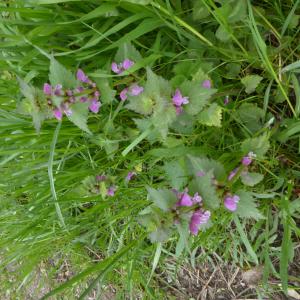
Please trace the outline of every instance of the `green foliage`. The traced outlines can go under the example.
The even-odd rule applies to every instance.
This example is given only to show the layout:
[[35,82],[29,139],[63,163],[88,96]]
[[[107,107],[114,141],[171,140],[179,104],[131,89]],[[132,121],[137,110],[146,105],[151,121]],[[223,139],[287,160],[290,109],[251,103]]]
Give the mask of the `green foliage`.
[[199,114],[198,119],[199,122],[204,125],[211,126],[221,127],[222,113],[222,108],[218,105],[215,103],[214,103],[209,106],[209,107],[205,109]]
[[77,85],[77,81],[75,78],[74,74],[70,71],[68,70],[62,65],[53,57],[52,56],[50,62],[49,75],[49,79],[52,86],[57,86],[55,85],[61,84],[62,85],[64,89],[70,88],[71,89],[75,88]]
[[251,133],[255,133],[256,132],[262,128],[264,124],[263,122],[264,118],[264,111],[260,108],[250,103],[245,103],[241,105],[237,111],[237,117],[239,118],[240,122],[242,122]]
[[247,75],[247,76],[241,79],[242,84],[244,85],[246,90],[245,90],[247,94],[253,93],[256,89],[259,84],[262,80],[263,78],[261,76],[257,75]]
[[250,192],[244,190],[240,190],[235,193],[240,197],[240,199],[236,213],[239,217],[244,218],[252,218],[256,220],[262,219],[264,218],[258,209],[254,199]]
[[180,85],[180,89],[183,95],[189,97],[189,102],[190,103],[185,106],[185,110],[188,114],[193,116],[198,114],[208,103],[208,102],[212,95],[216,93],[217,89],[208,89],[201,86],[201,82],[197,81],[185,81]]
[[18,111],[19,113],[31,116],[34,126],[37,132],[39,132],[41,128],[42,123],[45,119],[49,117],[50,114],[45,104],[46,100],[42,92],[38,89],[26,83],[26,82],[19,78],[18,80],[20,85],[20,90],[23,95],[26,98],[21,101],[18,106]]
[[248,186],[254,187],[252,186],[254,186],[263,180],[263,175],[258,173],[252,172],[241,173],[241,179],[242,183]]
[[89,112],[88,109],[89,103],[81,103],[79,102],[72,105],[72,114],[68,116],[68,119],[81,129],[86,132],[90,134],[92,134],[87,125],[88,113]]
[[252,151],[253,152],[256,154],[258,158],[263,158],[264,156],[267,152],[270,146],[269,137],[268,139],[268,134],[264,133],[266,134],[261,135],[261,136],[244,140],[241,146],[241,149],[245,155]]
[[[0,132],[4,142],[1,146],[0,212],[2,284],[0,298],[28,299],[26,290],[35,279],[36,270],[45,270],[51,290],[44,298],[83,299],[107,282],[114,287],[118,299],[131,299],[137,295],[144,299],[163,299],[171,297],[163,281],[150,280],[156,269],[172,278],[191,262],[194,267],[216,255],[227,263],[233,262],[243,268],[257,263],[264,265],[266,290],[259,292],[270,299],[279,298],[268,294],[273,287],[268,284],[268,276],[282,279],[282,288],[286,291],[296,285],[288,272],[300,234],[298,227],[299,211],[297,184],[299,177],[299,67],[297,25],[300,13],[298,1],[253,3],[247,0],[209,1],[158,1],[138,0],[118,1],[108,0],[100,4],[96,1],[41,0],[33,1],[1,1],[0,105]],[[71,99],[53,96],[53,107],[41,90],[45,82],[72,89],[83,84],[74,77],[79,66],[98,85],[102,105],[99,113],[88,118],[88,103],[70,104],[73,114],[57,124],[52,109]],[[188,230],[192,212],[202,206],[178,206],[180,195],[172,192],[173,187],[192,196],[198,192],[203,199],[202,208],[211,212],[211,221],[193,238]],[[190,103],[183,106],[183,113],[177,116],[171,98],[178,87]],[[128,58],[136,62],[133,67],[119,76],[110,71],[112,60],[118,63]],[[129,96],[125,102],[119,102],[120,91],[134,84],[144,86],[144,92],[137,96]],[[224,197],[229,194],[240,196],[237,211],[232,213],[223,207]],[[58,280],[63,260],[76,275],[62,284]],[[252,150],[257,156],[249,167],[241,167],[241,158]],[[228,181],[228,175],[237,167],[239,171],[235,179]],[[199,296],[185,294],[184,289],[172,282],[185,298]],[[214,89],[203,88],[202,82],[210,79]],[[12,281],[7,271],[12,266],[17,266]],[[108,181],[96,181],[96,175],[107,175]],[[106,194],[112,185],[117,188],[113,197]],[[137,172],[131,181],[125,179],[129,171]],[[31,298],[41,299],[37,286]],[[273,261],[280,261],[280,271],[274,270]],[[33,120],[37,135],[27,115]],[[19,89],[16,77],[22,78]],[[200,170],[205,176],[195,177]],[[106,290],[98,291],[104,298]],[[224,105],[226,95],[230,101]],[[60,260],[53,266],[56,256]],[[95,92],[90,85],[90,95]]]

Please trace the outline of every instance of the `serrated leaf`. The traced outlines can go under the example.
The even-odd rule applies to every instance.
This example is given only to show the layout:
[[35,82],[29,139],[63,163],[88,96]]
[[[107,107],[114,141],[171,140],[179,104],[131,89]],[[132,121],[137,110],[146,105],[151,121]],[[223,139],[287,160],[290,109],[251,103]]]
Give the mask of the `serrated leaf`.
[[90,134],[92,134],[88,128],[87,126],[87,122],[89,110],[88,108],[89,104],[88,102],[83,103],[80,102],[73,104],[70,108],[72,112],[72,113],[69,117],[68,115],[68,119],[81,129],[86,132]]
[[248,186],[254,187],[252,186],[254,186],[263,180],[264,176],[261,174],[253,172],[246,172],[241,174],[241,179],[242,183]]
[[246,90],[245,90],[247,94],[249,94],[255,91],[260,82],[262,81],[263,77],[262,77],[258,75],[247,75],[247,76],[241,79],[242,84],[245,86]]
[[189,155],[187,157],[187,169],[190,170],[190,176],[194,176],[199,172],[207,173],[211,171],[213,172],[213,176],[218,180],[223,181],[226,177],[226,173],[223,165],[217,161],[203,157],[196,157]]
[[236,112],[237,116],[244,125],[253,133],[257,132],[259,130],[264,126],[264,121],[263,123],[264,117],[264,113],[263,109],[260,108],[253,104],[249,103],[243,103]]
[[217,89],[211,89],[203,88],[199,82],[193,81],[185,81],[180,87],[181,92],[183,96],[185,96],[189,97],[189,103],[184,106],[184,111],[190,115],[195,115],[199,113],[204,107],[208,102],[212,95],[216,93]]
[[172,123],[170,127],[175,131],[182,134],[192,134],[194,126],[194,118],[192,118],[186,113],[184,112],[182,113],[176,117],[175,121]]
[[20,90],[24,97],[25,97],[18,106],[19,113],[31,116],[33,124],[37,132],[39,132],[43,121],[50,116],[47,108],[45,104],[46,100],[44,94],[39,90],[23,81],[22,79],[18,78],[20,86]]
[[152,243],[160,242],[164,242],[164,241],[168,240],[172,232],[170,228],[164,227],[158,227],[157,229],[149,234],[149,237]]
[[167,177],[170,182],[172,187],[178,190],[181,190],[187,183],[187,179],[188,181],[187,175],[182,164],[182,162],[177,160],[178,161],[173,161],[169,162],[164,165],[164,169],[166,173]]
[[172,191],[165,189],[161,189],[157,190],[150,187],[147,187],[148,194],[150,199],[154,204],[154,205],[158,207],[164,211],[169,211],[169,209],[173,207],[178,200],[176,197],[176,196]]
[[176,112],[174,108],[171,104],[169,104],[165,107],[161,107],[160,111],[154,111],[153,115],[151,119],[152,124],[160,134],[163,140],[164,139],[166,138],[170,127],[176,118]]
[[166,107],[171,104],[171,86],[169,82],[161,77],[152,72],[151,68],[147,68],[147,81],[144,88],[143,92],[137,96],[128,96],[128,103],[126,107],[138,113],[145,115],[149,115],[153,112],[159,113]]
[[128,103],[126,106],[127,109],[134,111],[140,114],[147,115],[148,115],[152,114],[154,106],[154,102],[152,98],[145,92],[144,92],[137,96],[129,96],[128,99]]
[[105,104],[110,104],[114,100],[116,93],[117,92],[113,89],[111,87],[109,80],[106,78],[96,78],[95,81],[101,93],[101,102]]
[[209,107],[205,109],[199,114],[198,119],[199,122],[204,125],[211,126],[221,127],[222,115],[222,107],[221,107],[215,103],[214,103],[209,106]]
[[129,59],[135,62],[142,59],[142,57],[137,49],[130,43],[124,43],[124,44],[120,46],[115,56],[115,60],[118,64],[126,59]]
[[257,208],[257,206],[255,202],[255,200],[251,194],[252,193],[242,190],[240,190],[234,194],[238,195],[240,197],[240,201],[238,202],[238,206],[236,211],[235,212],[239,217],[244,218],[252,218],[256,220],[262,219],[264,218]]
[[52,57],[50,61],[49,79],[51,83],[52,86],[57,86],[55,85],[60,84],[62,85],[64,89],[72,89],[76,87],[77,85],[77,81],[74,74],[68,70],[62,65],[53,57]]
[[252,138],[247,139],[242,142],[241,148],[244,154],[247,154],[252,151],[253,152],[256,154],[257,158],[263,158],[270,146],[270,145],[267,133],[262,135],[258,137]]
[[201,196],[206,207],[210,208],[211,209],[217,209],[220,205],[220,201],[216,191],[216,187],[213,184],[213,171],[211,170],[201,177],[197,177],[193,180],[192,181],[189,187],[189,190],[193,193],[194,193],[198,192]]

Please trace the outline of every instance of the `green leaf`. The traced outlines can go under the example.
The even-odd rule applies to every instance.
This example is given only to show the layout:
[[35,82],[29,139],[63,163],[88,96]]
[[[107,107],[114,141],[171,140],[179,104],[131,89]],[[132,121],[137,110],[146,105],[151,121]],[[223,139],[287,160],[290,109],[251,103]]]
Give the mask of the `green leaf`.
[[263,180],[264,176],[261,174],[253,172],[248,172],[244,173],[242,172],[241,176],[241,180],[243,184],[253,187],[254,186]]
[[152,124],[160,134],[163,140],[166,138],[169,130],[169,127],[172,125],[176,118],[176,112],[173,106],[174,105],[169,104],[165,107],[161,107],[159,111],[155,110],[151,119]]
[[264,113],[263,109],[260,108],[253,104],[249,103],[243,103],[239,108],[236,113],[236,115],[245,126],[253,133],[257,132],[259,130],[264,126],[264,121],[263,123],[264,117]]
[[228,22],[230,23],[234,23],[240,21],[244,21],[247,17],[247,4],[246,0],[232,0],[230,4],[232,9],[230,14],[228,18]]
[[262,135],[258,137],[252,138],[247,139],[242,142],[241,148],[244,154],[247,154],[252,151],[253,152],[256,154],[257,158],[263,158],[270,146],[267,133]]
[[49,79],[51,83],[52,87],[58,84],[62,85],[64,89],[68,89],[68,88],[72,89],[76,87],[77,85],[77,80],[75,79],[75,75],[69,71],[62,65],[53,57],[52,57],[50,61],[50,68]]
[[201,1],[194,1],[193,13],[192,15],[194,20],[197,20],[195,21],[201,20],[209,16],[210,14],[209,10],[208,9],[205,4]]
[[257,206],[255,202],[255,200],[251,194],[252,193],[242,190],[240,190],[234,194],[238,195],[240,197],[240,201],[238,203],[238,207],[236,211],[235,212],[239,217],[244,218],[252,218],[256,220],[263,219],[265,219],[264,218],[257,208]]
[[181,92],[183,96],[188,96],[189,98],[189,104],[185,105],[184,108],[185,112],[186,112],[190,115],[195,115],[199,113],[204,107],[208,102],[212,95],[216,93],[217,89],[211,89],[203,88],[199,82],[193,81],[185,81],[180,87]]
[[146,5],[151,3],[151,0],[121,0],[121,2],[126,2],[133,3],[139,5]]
[[224,26],[222,25],[220,25],[217,30],[215,34],[218,39],[223,42],[228,42],[231,38],[230,34],[228,32]]
[[206,207],[210,208],[211,209],[216,209],[220,206],[220,202],[219,198],[217,194],[216,188],[213,184],[213,170],[211,170],[203,176],[201,177],[197,177],[193,180],[192,181],[189,187],[189,190],[193,193],[194,193],[198,192],[201,196]]
[[187,175],[185,171],[183,166],[183,162],[181,161],[175,160],[177,161],[172,161],[167,163],[164,165],[164,169],[166,173],[168,179],[172,187],[178,190],[181,190],[187,183]]
[[175,120],[171,125],[170,127],[175,131],[182,134],[192,134],[194,126],[194,118],[191,118],[191,116],[184,112],[183,112],[175,118]]
[[179,237],[178,241],[176,245],[176,251],[175,253],[176,257],[179,257],[182,253],[185,248],[190,251],[189,247],[188,242],[190,235],[188,224],[188,222],[182,222],[178,224],[176,224],[177,229],[179,233]]
[[116,93],[116,91],[115,90],[111,88],[110,81],[106,78],[99,78],[95,79],[97,86],[101,92],[101,102],[105,104],[110,104],[114,100]]
[[173,207],[178,200],[176,197],[176,196],[172,191],[165,189],[161,189],[157,190],[150,187],[147,187],[148,194],[150,199],[154,204],[154,205],[158,207],[164,211],[169,211],[169,209]]
[[170,228],[166,227],[158,227],[157,229],[149,234],[149,237],[152,243],[160,242],[164,242],[164,241],[168,240],[172,232]]
[[84,103],[79,102],[74,104],[70,107],[72,112],[72,113],[69,117],[68,115],[68,119],[81,129],[86,132],[90,134],[92,134],[88,128],[87,125],[88,114],[89,112],[88,108],[89,104],[88,102]]
[[221,107],[215,103],[214,103],[209,106],[209,107],[205,109],[199,114],[198,119],[199,122],[204,125],[211,126],[221,127],[222,113],[222,107]]
[[256,89],[259,83],[262,81],[263,77],[262,77],[258,75],[247,75],[247,76],[241,79],[242,84],[244,85],[246,89],[246,93],[248,94],[253,93]]
[[136,62],[142,59],[142,57],[138,50],[130,43],[124,43],[124,44],[120,46],[115,56],[115,60],[118,64],[126,59],[129,59],[135,62]]
[[[163,111],[164,107],[171,106],[171,86],[169,82],[161,77],[152,72],[151,68],[147,68],[147,81],[144,88],[143,92],[137,96],[128,96],[128,103],[126,107],[138,113],[146,115],[150,115],[154,110],[158,114]],[[173,108],[173,109],[175,113],[175,109]]]
[[127,109],[134,111],[140,114],[147,115],[148,115],[152,114],[154,106],[154,102],[152,98],[145,92],[144,92],[137,96],[129,96],[127,100],[128,102],[128,104],[126,106]]
[[189,155],[187,157],[187,169],[190,170],[190,176],[194,176],[199,172],[207,173],[211,171],[213,172],[213,176],[218,180],[223,181],[226,177],[226,173],[223,165],[217,161],[203,157],[196,157]]
[[38,89],[28,84],[24,81],[22,79],[18,78],[19,83],[21,92],[25,98],[18,105],[18,112],[22,114],[29,115],[32,117],[33,124],[37,132],[39,132],[41,127],[42,123],[45,119],[50,117],[50,113],[48,108],[46,104],[46,100],[44,94]]

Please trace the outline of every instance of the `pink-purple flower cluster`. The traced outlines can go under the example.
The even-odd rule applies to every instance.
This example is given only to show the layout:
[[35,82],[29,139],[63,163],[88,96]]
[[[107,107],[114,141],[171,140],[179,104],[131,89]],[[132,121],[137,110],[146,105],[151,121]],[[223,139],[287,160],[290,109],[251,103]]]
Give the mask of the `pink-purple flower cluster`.
[[233,212],[237,210],[237,205],[240,199],[240,197],[236,195],[227,195],[224,200],[224,206],[229,210],[232,212]]
[[120,93],[120,97],[121,101],[125,101],[128,97],[128,95],[133,96],[137,96],[143,92],[144,90],[145,89],[137,84],[134,84],[129,87],[124,88]]
[[118,64],[115,62],[112,63],[111,68],[112,71],[117,74],[120,74],[134,65],[134,62],[129,59],[125,59],[124,61]]
[[197,193],[196,193],[192,196],[188,194],[188,189],[185,189],[182,193],[177,191],[178,190],[173,190],[173,191],[176,195],[178,199],[178,203],[177,201],[176,206],[177,208],[184,207],[194,207],[189,223],[189,227],[191,234],[196,235],[197,235],[202,225],[206,224],[210,218],[211,213],[210,212],[210,211],[205,210],[201,207],[203,206],[202,197]]
[[180,90],[177,88],[175,91],[175,93],[172,98],[173,104],[176,110],[176,114],[179,115],[183,112],[183,105],[185,105],[189,103],[189,98],[187,97],[183,97]]
[[[76,76],[78,81],[80,81],[82,84],[73,90],[69,89],[63,90],[63,86],[60,84],[58,84],[54,87],[47,83],[45,83],[43,87],[43,91],[47,98],[48,105],[53,112],[53,116],[58,120],[61,121],[64,114],[68,116],[72,115],[72,104],[79,102],[89,102],[89,110],[94,113],[98,113],[101,103],[99,100],[100,96],[100,92],[97,88],[96,84],[89,79],[81,69],[78,69]],[[61,103],[59,107],[55,106],[53,102],[53,97],[61,97]]]
[[[240,171],[241,174],[247,173],[247,168],[252,162],[256,156],[252,151],[242,158],[241,163],[244,168],[243,168],[240,166],[231,171],[227,178],[228,181],[232,181]],[[239,196],[235,195],[226,195],[224,199],[224,205],[228,210],[232,211],[232,212],[237,210],[237,206],[240,199]]]

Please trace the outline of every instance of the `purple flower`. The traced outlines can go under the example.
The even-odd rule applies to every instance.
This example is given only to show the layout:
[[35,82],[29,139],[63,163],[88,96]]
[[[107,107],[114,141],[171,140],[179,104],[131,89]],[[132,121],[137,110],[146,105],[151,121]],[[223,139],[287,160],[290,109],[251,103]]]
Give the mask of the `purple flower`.
[[95,91],[94,96],[94,97],[99,98],[100,96],[100,92],[99,91]]
[[128,89],[129,88],[124,88],[120,93],[120,97],[121,101],[125,101],[126,100],[128,96],[127,97]]
[[130,89],[130,95],[133,96],[137,96],[144,91],[144,88],[136,84],[135,84],[131,86]]
[[183,109],[184,108],[175,106],[176,112],[176,114],[177,116],[183,113]]
[[74,90],[78,93],[82,93],[84,91],[84,87],[78,86],[80,87],[78,87]]
[[229,96],[226,96],[224,100],[224,105],[228,105],[229,103]]
[[229,181],[231,181],[233,178],[237,173],[239,169],[240,168],[235,168],[235,169],[231,171],[227,179]]
[[201,171],[197,172],[196,175],[197,177],[201,177],[205,176],[205,173]]
[[202,84],[202,87],[208,89],[212,88],[211,87],[211,81],[209,80],[204,80]]
[[132,179],[136,174],[136,172],[131,171],[129,172],[128,173],[126,177],[126,181],[129,182],[131,179],[132,181]]
[[88,98],[84,96],[80,97],[80,102],[85,103],[83,102],[87,102]]
[[107,179],[106,175],[97,175],[96,178],[96,180],[101,182],[106,180]]
[[224,200],[224,205],[228,210],[233,212],[236,211],[237,207],[237,205],[240,199],[239,196],[235,195],[231,196],[226,196]]
[[50,84],[46,83],[44,83],[43,90],[44,94],[47,95],[51,95],[52,93],[52,88]]
[[199,203],[199,205],[202,201],[202,197],[197,193],[195,193],[192,199],[192,201],[194,204]]
[[134,62],[128,59],[125,59],[122,64],[123,69],[126,70],[133,66],[134,64]]
[[115,195],[116,187],[114,186],[110,186],[107,191],[107,195],[112,197],[113,196]]
[[90,111],[94,113],[98,113],[100,108],[101,104],[98,100],[94,98],[95,99],[92,99],[90,104],[89,107]]
[[117,64],[116,62],[113,62],[111,66],[112,71],[117,74],[120,74],[122,72],[121,68],[122,66]]
[[183,97],[179,89],[176,89],[174,96],[172,98],[173,103],[176,107],[180,107],[185,104],[188,104],[189,102],[188,97]]
[[57,84],[55,87],[54,91],[54,95],[59,96],[63,95],[62,94],[62,85],[61,84]]
[[84,70],[78,69],[77,71],[76,78],[77,76],[77,80],[82,81],[80,82],[88,83],[90,82],[88,77],[87,77],[83,71]]
[[53,110],[53,114],[56,119],[60,121],[62,120],[63,114],[61,110],[57,108]]
[[178,206],[188,206],[188,207],[193,205],[194,204],[190,195],[186,192],[184,192],[181,196],[180,200],[177,203]]
[[191,234],[196,235],[197,235],[201,225],[206,224],[210,218],[211,214],[210,211],[209,211],[198,210],[194,212],[191,218],[189,225],[189,227]]
[[112,63],[111,68],[114,73],[119,74],[123,72],[123,71],[128,69],[134,65],[134,62],[128,59],[125,59],[122,63],[118,64],[115,62]]
[[67,116],[71,116],[72,114],[72,110],[70,108],[68,103],[63,103],[61,106],[62,110],[66,115]]
[[242,158],[242,161],[241,161],[244,166],[247,166],[251,164],[254,157],[255,159],[256,155],[252,152],[249,152],[246,156]]

